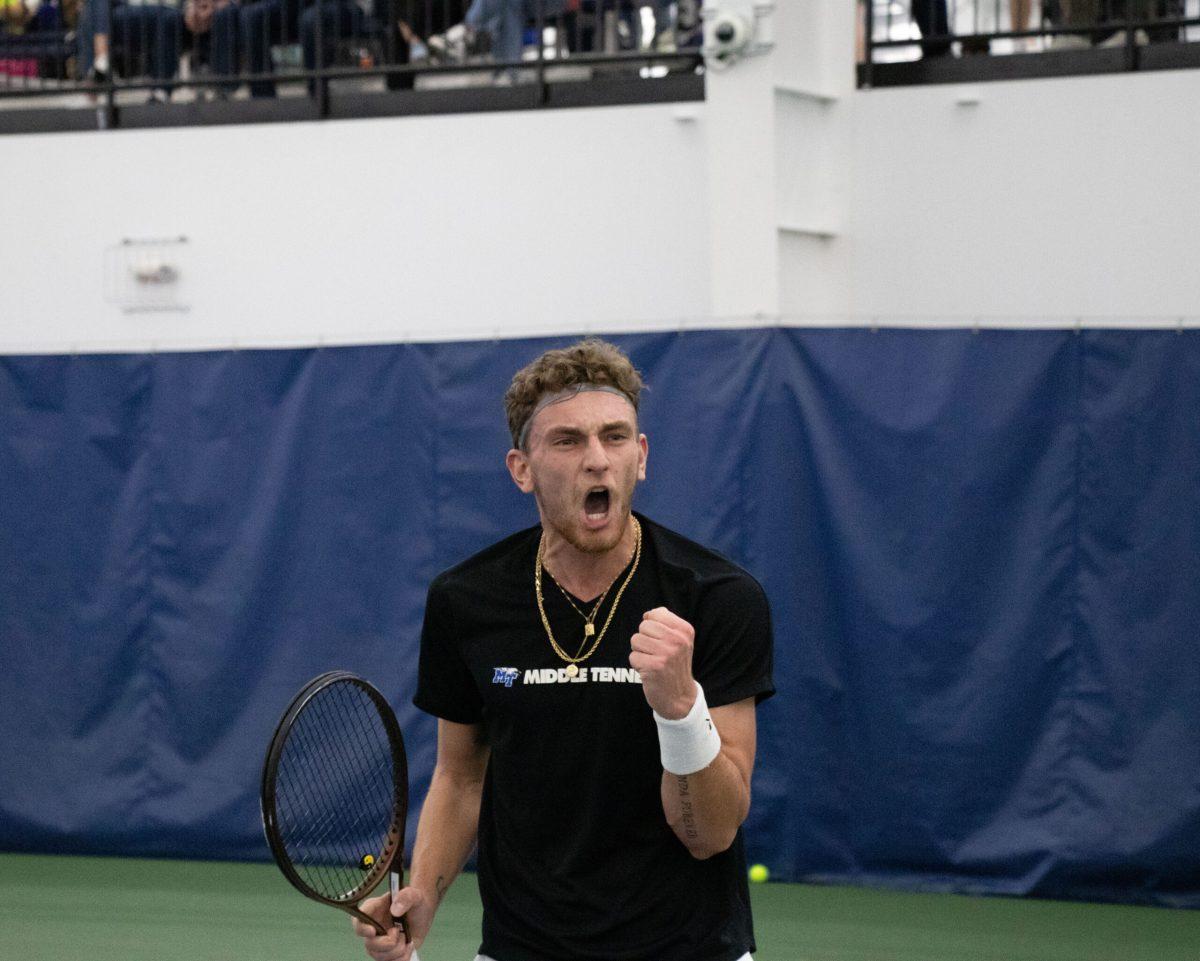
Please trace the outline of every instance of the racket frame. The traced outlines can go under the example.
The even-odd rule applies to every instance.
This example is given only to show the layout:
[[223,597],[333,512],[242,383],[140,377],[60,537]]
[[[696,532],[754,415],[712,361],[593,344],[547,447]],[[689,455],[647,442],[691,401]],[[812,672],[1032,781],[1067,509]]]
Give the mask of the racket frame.
[[[408,787],[407,757],[401,731],[393,709],[378,689],[359,676],[342,669],[321,674],[304,685],[285,710],[273,733],[263,767],[261,791],[261,805],[264,834],[278,867],[293,887],[312,900],[340,909],[374,928],[381,937],[390,930],[359,909],[358,904],[378,886],[386,875],[389,879],[389,890],[393,894],[403,886],[403,863],[404,829],[407,817]],[[316,696],[327,688],[339,683],[350,683],[366,693],[375,706],[387,734],[393,762],[393,817],[383,849],[361,883],[341,898],[329,898],[312,889],[302,878],[289,857],[278,827],[275,781],[284,746],[297,719]],[[396,918],[407,940],[411,940],[405,918]]]

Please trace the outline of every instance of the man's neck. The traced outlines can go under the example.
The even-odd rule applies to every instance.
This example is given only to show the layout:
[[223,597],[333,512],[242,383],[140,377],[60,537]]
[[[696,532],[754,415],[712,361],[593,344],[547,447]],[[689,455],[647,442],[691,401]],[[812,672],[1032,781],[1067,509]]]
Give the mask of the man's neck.
[[552,529],[543,526],[543,566],[563,588],[581,600],[590,601],[605,591],[628,565],[633,555],[635,544],[635,530],[634,519],[630,514],[621,538],[613,548],[601,553],[581,551]]

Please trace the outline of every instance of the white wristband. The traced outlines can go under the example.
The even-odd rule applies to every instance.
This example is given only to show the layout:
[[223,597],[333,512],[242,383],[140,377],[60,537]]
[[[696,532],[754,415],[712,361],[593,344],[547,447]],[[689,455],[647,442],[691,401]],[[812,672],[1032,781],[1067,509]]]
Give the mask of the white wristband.
[[696,699],[689,713],[682,719],[667,719],[653,711],[653,715],[657,725],[661,759],[664,770],[675,775],[690,775],[706,768],[718,755],[721,745],[721,739],[711,719],[701,685],[696,681]]

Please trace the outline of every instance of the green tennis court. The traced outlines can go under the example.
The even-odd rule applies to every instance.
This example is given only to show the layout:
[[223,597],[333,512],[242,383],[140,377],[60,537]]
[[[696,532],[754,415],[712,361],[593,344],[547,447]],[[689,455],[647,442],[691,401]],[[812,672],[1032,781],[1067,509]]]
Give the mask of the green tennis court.
[[[185,961],[326,961],[365,958],[350,932],[348,920],[333,910],[305,901],[288,886],[273,865],[12,855],[0,855],[0,957],[8,961]],[[1195,961],[1200,949],[1200,913],[1151,908],[1008,899],[906,894],[852,888],[767,884],[752,887],[760,961]],[[467,876],[451,890],[431,940],[421,952],[423,961],[470,961],[478,944],[480,908],[473,878]]]

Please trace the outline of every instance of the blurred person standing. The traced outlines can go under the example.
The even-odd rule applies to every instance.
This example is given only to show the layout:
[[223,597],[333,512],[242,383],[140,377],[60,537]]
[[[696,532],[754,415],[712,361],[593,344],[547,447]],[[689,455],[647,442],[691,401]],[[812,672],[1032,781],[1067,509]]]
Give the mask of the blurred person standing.
[[[157,80],[169,80],[176,75],[182,46],[183,22],[178,0],[85,0],[80,16],[77,34],[77,50],[80,76],[98,83],[108,83],[113,71],[113,49],[119,52],[124,75],[128,77],[147,76]],[[151,93],[151,101],[166,102],[170,99],[169,87],[156,87]]]

